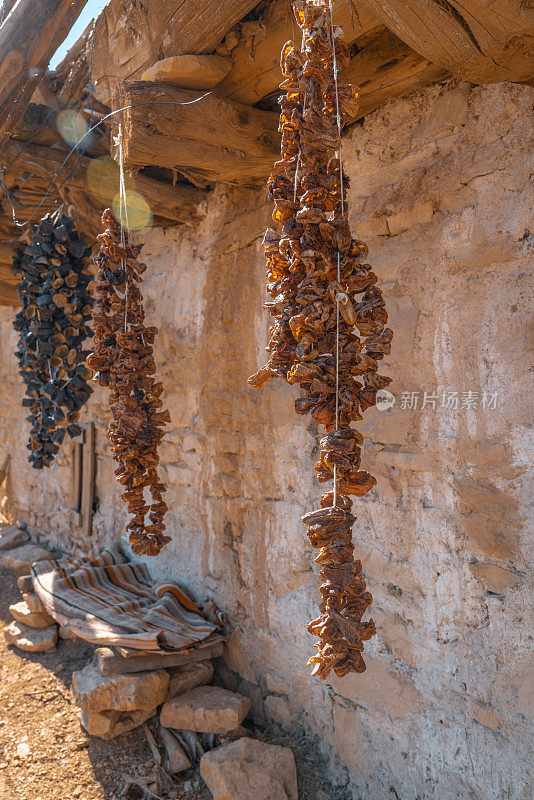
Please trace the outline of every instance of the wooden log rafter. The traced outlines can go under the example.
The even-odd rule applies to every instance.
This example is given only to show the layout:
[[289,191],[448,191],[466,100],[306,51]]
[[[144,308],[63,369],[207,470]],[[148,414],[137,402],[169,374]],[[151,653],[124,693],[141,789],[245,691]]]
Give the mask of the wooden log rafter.
[[[172,185],[138,173],[133,180],[135,190],[145,198],[154,216],[176,223],[190,223],[199,218],[198,206],[205,198],[205,193],[191,185],[183,184]],[[52,178],[57,173],[63,162],[65,155],[63,151],[49,147],[32,145],[12,140],[7,144],[5,152],[8,162],[13,162],[6,176],[8,185],[12,185],[23,177],[28,181],[28,176],[39,179],[41,184],[49,185]],[[98,195],[94,193],[95,185],[90,183],[91,166],[106,163],[75,154],[75,167],[71,160],[61,173],[58,182],[72,169],[65,185],[66,192],[72,189],[81,191],[89,195],[94,206],[94,213],[96,217],[118,191],[118,168],[113,165],[110,169],[104,168],[93,174],[97,181]],[[42,192],[38,190],[37,195],[43,196]],[[99,195],[103,199],[99,203]]]
[[[93,72],[99,110],[143,103],[123,113],[125,163],[136,170],[149,165],[173,170],[202,188],[218,181],[241,185],[261,185],[278,153],[277,115],[272,112],[280,79],[279,54],[284,41],[297,35],[289,0],[271,0],[248,17],[258,0],[222,0],[214,5],[193,0],[156,0],[146,3],[112,0],[96,21]],[[361,86],[360,118],[399,95],[455,75],[479,83],[497,80],[534,81],[533,12],[520,0],[411,0],[333,0],[334,23],[344,28],[346,41],[352,43],[352,59],[340,77]],[[0,112],[0,142],[12,133],[5,151],[9,162],[16,155],[16,166],[8,171],[7,181],[19,203],[29,206],[39,202],[65,154],[51,125],[44,125],[36,142],[28,146],[33,123],[42,117],[43,109],[34,108],[24,117],[32,93],[46,66],[48,55],[61,42],[83,5],[83,0],[19,0],[0,29]],[[206,193],[183,182],[175,186],[137,173],[134,187],[146,200],[158,223],[194,222],[199,218],[198,207]],[[60,194],[61,200],[75,204],[85,232],[95,232],[103,204],[88,191],[87,171],[92,159],[82,155]],[[9,221],[9,204],[3,199],[0,220],[0,302],[17,303],[10,267],[13,236],[19,233]],[[87,30],[72,51],[80,68],[68,92],[68,103],[78,103],[87,91]],[[212,95],[190,106],[173,106],[165,102],[187,102],[199,96],[189,87],[212,87]],[[43,204],[42,214],[57,206],[57,196]],[[69,63],[60,64],[61,81],[69,72]],[[108,178],[109,193],[113,193],[115,176]],[[160,77],[174,85],[145,80]],[[27,9],[35,9],[29,26]]]
[[[280,66],[280,54],[283,44],[289,39],[298,39],[299,35],[290,2],[286,0],[277,0],[267,6],[259,20],[242,26],[238,42],[231,52],[232,65],[227,77],[217,86],[217,93],[221,96],[245,104],[255,104],[277,89],[281,79]],[[343,28],[345,42],[351,43],[381,23],[360,0],[333,0],[333,22]]]
[[51,57],[66,37],[84,6],[87,0],[19,0],[0,27],[0,148],[7,141],[13,129],[22,118],[34,92],[45,72]]
[[400,38],[417,52],[432,62],[460,77],[475,83],[486,83],[506,80],[521,82],[531,81],[534,77],[534,10],[531,4],[516,0],[501,0],[497,3],[485,0],[405,0],[361,0],[371,11]]
[[198,99],[198,92],[179,89],[169,85],[140,81],[121,85],[114,99],[115,108],[131,107],[116,118],[122,117],[124,136],[124,164],[137,167],[154,164],[179,171],[200,187],[217,181],[250,185],[263,181],[279,151],[278,114],[233,102],[210,93],[198,102],[190,102]]
[[211,53],[232,26],[249,13],[257,4],[257,0],[219,0],[209,3],[196,0],[151,0],[145,3],[132,3],[128,0],[111,0],[98,18],[95,33],[95,45],[93,57],[93,80],[98,98],[108,105],[120,82],[141,77],[142,73],[160,59],[178,55]]

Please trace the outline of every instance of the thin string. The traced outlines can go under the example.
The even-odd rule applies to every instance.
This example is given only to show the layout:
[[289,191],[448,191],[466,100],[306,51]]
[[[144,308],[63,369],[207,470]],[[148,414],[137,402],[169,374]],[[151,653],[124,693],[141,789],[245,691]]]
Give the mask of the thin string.
[[[300,137],[299,133],[299,146],[295,173],[294,184],[294,197],[293,202],[296,202],[298,181],[298,176],[301,156]],[[307,88],[304,93],[303,101],[302,116],[302,121],[304,121],[304,114],[306,109],[307,95]],[[302,32],[300,52],[302,53],[304,48],[305,38],[304,29]]]
[[[338,130],[339,144],[337,155],[339,162],[340,189],[341,201],[341,215],[344,219],[344,196],[343,173],[341,146],[341,120],[339,103],[338,74],[333,18],[332,0],[329,0],[330,22],[333,59],[333,73],[335,90],[336,108],[336,118]],[[335,426],[337,431],[339,426],[339,351],[340,329],[340,312],[339,308],[340,296],[338,291],[336,297],[336,351],[335,374]],[[337,465],[334,463],[333,474],[333,500],[332,507],[335,507],[337,503]],[[340,253],[338,248],[337,255],[337,281],[339,286],[341,280],[340,259]]]
[[[115,143],[118,147],[119,163],[119,212],[120,234],[120,241],[123,251],[126,245],[124,225],[129,229],[124,171],[123,138],[123,131],[122,124],[118,125],[118,134],[115,138]],[[127,330],[128,306],[128,269],[123,257],[121,257],[121,267],[126,275],[124,331],[126,334]]]

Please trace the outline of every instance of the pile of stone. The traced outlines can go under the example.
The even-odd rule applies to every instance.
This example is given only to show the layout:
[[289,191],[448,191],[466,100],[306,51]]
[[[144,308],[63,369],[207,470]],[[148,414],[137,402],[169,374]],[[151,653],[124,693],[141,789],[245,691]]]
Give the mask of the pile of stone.
[[52,553],[39,545],[31,542],[28,532],[21,527],[14,525],[0,527],[0,565],[15,572],[19,576],[18,585],[22,595],[22,600],[9,606],[9,610],[14,621],[4,629],[4,635],[7,642],[26,652],[44,652],[55,649],[58,637],[58,625],[46,611],[40,599],[33,589],[33,585],[29,572],[32,564],[36,561],[52,558]]
[[[155,715],[160,707],[161,738],[167,752],[167,760],[175,772],[188,768],[213,746],[215,735],[222,737],[235,736],[250,708],[250,699],[210,684],[214,676],[214,668],[210,656],[219,655],[223,645],[217,644],[183,653],[136,653],[122,649],[98,648],[91,663],[73,674],[71,689],[74,702],[79,706],[82,725],[89,734],[105,739],[110,739],[138,727]],[[197,732],[208,736],[203,737],[189,734]]]
[[[211,659],[201,660],[203,651],[211,652],[208,646],[188,653],[151,653],[146,655],[107,648],[97,649],[92,663],[73,674],[71,689],[74,702],[79,706],[82,725],[89,734],[105,739],[110,739],[140,726],[159,713],[159,717],[152,726],[158,739],[149,733],[152,748],[165,770],[171,774],[180,773],[200,762],[200,774],[216,800],[298,800],[295,760],[291,749],[270,745],[252,738],[250,729],[243,725],[251,706],[251,699],[211,683],[214,676],[214,668]],[[223,645],[214,645],[216,654],[220,653]]]
[[[118,648],[100,647],[95,650],[92,662],[73,674],[71,688],[74,703],[79,707],[81,724],[88,734],[107,740],[128,732],[154,719],[151,724],[157,738],[147,728],[147,735],[157,763],[170,775],[175,775],[199,764],[202,778],[216,800],[298,800],[295,760],[291,749],[269,744],[251,737],[252,727],[245,721],[251,707],[251,699],[212,683],[215,673],[213,659],[223,655],[223,643],[218,641],[183,652],[144,652]],[[55,649],[59,637],[69,638],[68,632],[61,629],[47,613],[36,593],[29,573],[32,562],[53,557],[50,552],[31,542],[26,531],[16,526],[0,527],[0,565],[17,572],[22,600],[9,607],[15,621],[5,628],[6,641],[22,650],[40,652]]]

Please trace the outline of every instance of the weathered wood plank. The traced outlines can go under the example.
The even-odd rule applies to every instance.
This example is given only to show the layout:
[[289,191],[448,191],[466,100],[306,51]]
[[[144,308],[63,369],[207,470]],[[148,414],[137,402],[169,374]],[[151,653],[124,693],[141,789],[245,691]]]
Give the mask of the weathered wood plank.
[[200,3],[196,0],[151,0],[145,3],[133,3],[128,0],[111,0],[97,20],[93,61],[93,77],[98,98],[108,105],[118,83],[133,78],[139,78],[144,70],[160,59],[175,55],[209,53],[213,51],[230,28],[241,19],[257,4],[257,0],[220,0],[208,3]]
[[361,47],[341,74],[341,80],[360,86],[360,106],[356,119],[359,119],[383,105],[388,100],[445,78],[450,74],[438,65],[434,64],[418,54],[386,28],[382,26],[361,39]]
[[[255,104],[276,89],[281,80],[280,63],[280,53],[283,45],[289,38],[300,42],[300,33],[288,0],[280,0],[267,6],[261,19],[255,23],[248,23],[243,26],[240,41],[232,52],[232,67],[228,75],[217,88],[217,94],[244,104]],[[344,29],[345,42],[351,42],[381,23],[360,0],[335,0],[333,4],[334,23]]]
[[5,143],[14,128],[21,119],[38,84],[45,72],[51,57],[66,37],[85,4],[86,0],[19,0],[0,28],[0,148]]
[[95,478],[95,424],[89,421],[85,426],[82,456],[82,477],[80,511],[82,518],[82,535],[85,542],[91,536],[92,530],[93,507]]
[[82,453],[83,447],[80,442],[72,442],[71,447],[71,505],[73,510],[79,513],[81,508],[82,484]]
[[421,55],[464,79],[477,83],[486,83],[504,80],[524,82],[534,78],[534,24],[532,8],[520,0],[502,0],[498,3],[485,0],[389,0],[361,0],[371,11],[400,38]]
[[121,86],[114,100],[115,108],[133,106],[115,118],[119,123],[122,116],[124,136],[124,164],[137,166],[154,165],[178,170],[199,185],[219,181],[243,184],[252,184],[265,178],[279,152],[278,115],[226,100],[210,94],[198,102],[182,105],[198,99],[198,93],[161,84],[142,82],[134,82]]
[[21,119],[12,131],[11,136],[16,139],[26,141],[31,138],[34,144],[47,145],[51,145],[61,141],[61,137],[56,127],[55,122],[57,114],[57,110],[53,110],[47,105],[31,102]]
[[222,656],[223,652],[223,642],[216,643],[181,652],[153,653],[126,658],[115,653],[113,649],[107,647],[97,648],[94,654],[94,663],[102,675],[106,677],[120,674],[140,672],[155,669],[178,666],[198,661],[206,660]]

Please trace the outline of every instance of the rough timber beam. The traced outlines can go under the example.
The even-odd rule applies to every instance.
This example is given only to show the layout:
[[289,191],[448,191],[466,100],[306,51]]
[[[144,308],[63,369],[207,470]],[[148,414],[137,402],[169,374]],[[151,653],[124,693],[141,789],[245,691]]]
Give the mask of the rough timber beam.
[[[217,94],[244,104],[254,104],[276,90],[281,80],[280,65],[280,53],[283,45],[289,38],[299,42],[299,30],[288,0],[278,0],[267,6],[261,19],[256,22],[246,23],[242,26],[240,41],[232,51],[232,66],[230,72],[217,88]],[[366,7],[360,0],[333,0],[333,15],[334,23],[343,28],[345,41],[350,43],[381,23]]]
[[534,22],[531,4],[518,0],[500,0],[496,3],[489,0],[458,0],[361,0],[371,11],[400,38],[421,55],[463,79],[476,83],[488,83],[502,80],[524,82],[534,79]]
[[0,147],[2,147],[19,121],[21,120],[35,90],[45,72],[51,57],[66,37],[83,8],[87,0],[19,0],[0,27]]
[[200,2],[196,0],[152,0],[142,3],[133,3],[129,0],[111,0],[98,18],[95,31],[95,44],[93,56],[93,80],[98,98],[108,105],[118,83],[133,78],[139,78],[144,70],[163,58],[185,54],[212,53],[229,29],[257,5],[258,0],[217,0],[213,2]]
[[147,82],[135,82],[121,85],[114,100],[114,108],[133,106],[113,119],[124,124],[124,163],[131,166],[155,165],[177,170],[199,185],[205,185],[217,181],[249,185],[264,181],[279,153],[278,115],[229,101],[210,94],[198,102],[190,103],[200,97],[198,92],[179,89],[167,85]]
[[[181,184],[173,185],[142,175],[137,175],[134,180],[135,188],[146,200],[154,216],[169,220],[175,223],[190,223],[199,218],[197,207],[205,198],[204,192],[192,186]],[[38,178],[47,186],[62,164],[65,156],[64,152],[53,148],[32,145],[12,140],[7,144],[5,152],[8,164],[13,161],[13,165],[7,172],[7,185],[12,185],[18,181],[20,176],[29,174]],[[99,193],[104,198],[101,203],[89,192],[88,171],[89,165],[103,163],[84,156],[73,156],[77,163],[66,183],[66,197],[72,191],[77,200],[84,198],[87,214],[93,214],[98,227],[100,213],[118,191],[118,171],[102,169],[93,174]],[[60,172],[59,183],[72,167],[72,161]],[[44,192],[38,191],[41,198]]]
[[361,118],[380,107],[389,100],[408,92],[447,78],[451,75],[441,67],[429,61],[414,51],[385,27],[381,26],[358,41],[358,51],[341,74],[341,80],[354,83],[360,87],[360,105],[356,120]]

